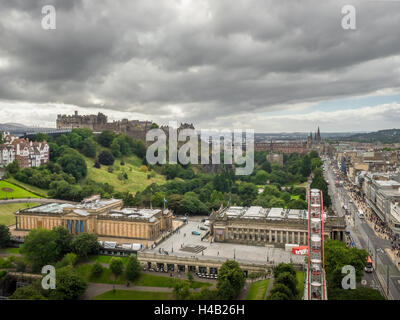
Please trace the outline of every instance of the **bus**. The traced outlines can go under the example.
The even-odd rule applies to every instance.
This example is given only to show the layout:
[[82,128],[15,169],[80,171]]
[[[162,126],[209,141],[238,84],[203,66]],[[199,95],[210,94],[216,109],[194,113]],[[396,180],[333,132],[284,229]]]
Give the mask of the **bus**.
[[365,272],[370,273],[372,273],[374,269],[373,268],[373,264],[372,260],[370,256],[368,256],[367,261],[365,268]]

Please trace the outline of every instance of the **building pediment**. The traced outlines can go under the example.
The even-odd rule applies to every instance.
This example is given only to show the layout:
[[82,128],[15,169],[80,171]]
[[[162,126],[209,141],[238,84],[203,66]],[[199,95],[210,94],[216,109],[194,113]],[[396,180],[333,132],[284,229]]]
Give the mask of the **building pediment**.
[[65,219],[66,218],[78,218],[80,219],[85,218],[88,216],[81,215],[77,213],[73,212],[68,212],[70,213],[67,213],[63,215]]

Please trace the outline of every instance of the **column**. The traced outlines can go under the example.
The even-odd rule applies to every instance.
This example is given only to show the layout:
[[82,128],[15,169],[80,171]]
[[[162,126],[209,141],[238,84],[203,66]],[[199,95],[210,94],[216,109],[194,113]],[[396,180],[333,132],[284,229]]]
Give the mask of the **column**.
[[277,231],[276,229],[275,231],[275,243],[277,243],[278,242]]
[[298,233],[297,241],[300,245],[301,243],[301,239],[300,232],[296,232]]
[[272,242],[272,231],[270,228],[269,233],[269,242]]

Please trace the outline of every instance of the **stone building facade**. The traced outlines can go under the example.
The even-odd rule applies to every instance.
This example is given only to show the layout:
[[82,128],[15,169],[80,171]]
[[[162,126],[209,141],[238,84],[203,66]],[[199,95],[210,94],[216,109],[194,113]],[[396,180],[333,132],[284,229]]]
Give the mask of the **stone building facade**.
[[89,199],[86,199],[79,204],[66,204],[53,203],[41,205],[32,208],[21,210],[15,213],[16,219],[16,231],[28,231],[39,228],[51,229],[58,226],[62,226],[69,230],[71,234],[78,234],[84,232],[97,234],[99,237],[147,240],[155,241],[165,232],[172,230],[172,212],[166,209],[149,209],[127,208],[122,208],[122,200],[116,199],[101,199],[98,195]]
[[[278,247],[287,244],[307,245],[308,225],[307,211],[303,210],[299,210],[276,208],[263,208],[254,206],[249,208],[239,207],[234,207],[222,208],[216,212],[212,213],[210,219],[211,233],[215,241],[245,244],[258,245],[272,244]],[[344,241],[344,233],[346,225],[343,217],[330,217],[324,214],[325,218],[324,237]]]
[[[128,135],[134,139],[138,139],[145,142],[147,132],[152,129],[155,124],[151,121],[132,120],[124,119],[117,121],[109,122],[107,116],[101,113],[94,115],[79,115],[77,111],[72,115],[58,115],[56,122],[57,129],[87,128],[95,132],[101,132],[107,130]],[[178,132],[183,129],[194,129],[193,124],[185,123],[181,123],[178,129]],[[164,131],[168,137],[169,128],[168,126],[161,126],[160,129]]]

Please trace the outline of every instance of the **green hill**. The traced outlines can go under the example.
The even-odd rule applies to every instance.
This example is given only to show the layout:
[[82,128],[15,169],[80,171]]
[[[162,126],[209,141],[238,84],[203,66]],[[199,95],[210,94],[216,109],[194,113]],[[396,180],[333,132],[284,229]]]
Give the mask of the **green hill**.
[[[113,186],[116,192],[126,192],[126,191],[134,193],[144,190],[147,186],[153,183],[161,184],[165,183],[166,180],[164,176],[159,174],[154,171],[144,171],[145,167],[142,168],[141,161],[137,156],[133,155],[125,158],[124,157],[125,165],[120,165],[121,161],[117,159],[112,167],[113,171],[109,173],[109,167],[102,165],[99,169],[94,167],[94,160],[89,158],[85,158],[88,169],[87,179],[102,183],[107,183]],[[128,179],[121,180],[118,178],[126,172]],[[153,177],[148,178],[149,174]]]
[[361,133],[342,138],[339,140],[354,141],[371,143],[375,142],[388,143],[399,143],[400,141],[400,129],[389,129],[385,130],[381,130],[374,132],[365,133]]

